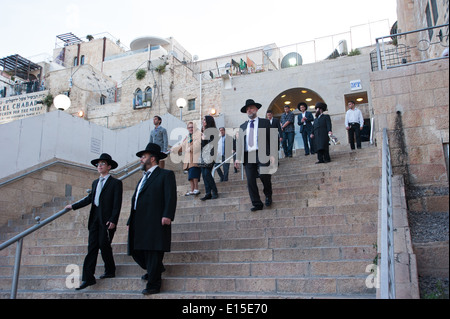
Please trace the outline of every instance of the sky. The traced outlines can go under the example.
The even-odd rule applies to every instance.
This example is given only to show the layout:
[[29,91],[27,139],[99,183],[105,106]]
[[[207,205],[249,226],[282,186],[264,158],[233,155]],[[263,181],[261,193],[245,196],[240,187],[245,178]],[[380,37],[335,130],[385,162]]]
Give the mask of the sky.
[[35,0],[18,0],[14,1],[2,1],[0,8],[1,29],[0,44],[0,58],[15,54],[31,59],[37,55],[46,54],[52,55],[57,35],[71,32],[80,38],[105,32],[109,33],[128,47],[134,39],[143,36],[173,37],[188,51],[202,60],[274,43],[281,47],[343,32],[348,32],[352,27],[386,19],[386,32],[375,36],[388,35],[390,27],[397,19],[396,10],[396,0],[280,0],[272,1],[250,0],[166,0],[162,1],[148,0],[79,0],[75,1]]

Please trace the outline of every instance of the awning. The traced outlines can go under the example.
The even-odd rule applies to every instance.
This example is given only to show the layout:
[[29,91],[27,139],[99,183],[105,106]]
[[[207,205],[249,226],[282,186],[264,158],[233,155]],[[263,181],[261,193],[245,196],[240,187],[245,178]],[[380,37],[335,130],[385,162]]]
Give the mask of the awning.
[[30,74],[34,71],[38,70],[42,70],[41,66],[27,59],[20,56],[21,55],[15,54],[17,55],[12,55],[5,58],[0,59],[0,67],[2,67],[4,72],[7,72],[11,74],[24,80],[28,80]]

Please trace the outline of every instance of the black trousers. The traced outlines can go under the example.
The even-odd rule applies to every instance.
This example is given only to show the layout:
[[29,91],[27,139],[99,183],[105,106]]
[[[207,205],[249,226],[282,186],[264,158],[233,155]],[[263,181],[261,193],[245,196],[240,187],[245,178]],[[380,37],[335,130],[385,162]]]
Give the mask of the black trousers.
[[147,271],[148,277],[147,289],[161,289],[161,274],[164,270],[163,261],[164,255],[163,251],[137,250],[132,252],[132,257],[141,268]]
[[[263,207],[263,203],[260,198],[259,191],[257,183],[258,176],[263,184],[263,191],[266,197],[272,197],[272,189],[271,174],[260,174],[261,163],[259,163],[259,159],[257,153],[255,157],[249,156],[248,157],[248,153],[245,153],[244,166],[246,174],[247,180],[247,184],[250,197],[253,206],[258,207]],[[256,158],[256,163],[248,163],[248,158]]]
[[355,136],[356,138],[356,145],[359,150],[361,147],[361,128],[359,123],[352,123],[348,125],[350,127],[348,131],[349,138],[349,142],[352,150],[355,149]]
[[101,217],[96,217],[89,230],[88,245],[88,252],[84,261],[83,268],[82,281],[92,282],[95,281],[95,277],[94,277],[98,254],[100,249],[102,258],[104,262],[106,274],[115,274],[116,269],[111,244],[116,230],[108,230],[106,225],[101,222]]

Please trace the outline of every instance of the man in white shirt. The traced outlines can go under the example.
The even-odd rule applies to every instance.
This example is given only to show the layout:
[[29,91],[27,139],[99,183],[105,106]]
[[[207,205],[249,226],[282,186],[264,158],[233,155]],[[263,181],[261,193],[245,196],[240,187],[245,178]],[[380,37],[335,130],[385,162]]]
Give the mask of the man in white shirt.
[[349,101],[348,104],[349,109],[346,113],[345,119],[345,123],[349,138],[349,142],[352,150],[356,149],[355,148],[355,135],[356,137],[356,147],[361,150],[361,131],[363,130],[364,120],[362,113],[355,105],[355,101]]
[[[227,135],[224,127],[219,127],[220,137],[218,143],[217,157],[216,166],[223,162],[232,155],[232,146],[233,140],[231,136]],[[230,162],[228,162],[223,164],[223,173],[220,167],[217,170],[221,182],[225,182],[228,181]]]

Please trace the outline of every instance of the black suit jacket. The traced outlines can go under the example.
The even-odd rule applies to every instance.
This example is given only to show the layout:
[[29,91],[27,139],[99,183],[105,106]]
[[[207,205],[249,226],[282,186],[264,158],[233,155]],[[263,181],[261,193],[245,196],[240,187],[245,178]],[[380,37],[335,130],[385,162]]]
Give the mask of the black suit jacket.
[[[278,141],[278,134],[277,129],[271,127],[270,121],[268,119],[258,118],[258,160],[259,164],[268,166],[270,163],[268,159],[271,155],[275,157],[277,157],[278,147],[276,142]],[[247,133],[248,120],[240,126],[239,136],[236,147],[237,159],[238,159],[245,164],[243,165],[247,164],[247,152],[245,149],[247,141]],[[271,143],[271,128],[274,134],[272,134],[273,140],[275,148],[271,154],[271,146],[273,143]],[[262,158],[263,154],[268,161],[259,162],[259,158]],[[264,154],[260,152],[265,151]]]
[[[102,225],[106,225],[108,221],[117,225],[118,223],[122,202],[123,185],[121,181],[111,176],[109,176],[102,189],[99,200],[99,207]],[[77,210],[86,206],[92,204],[89,217],[88,226],[89,230],[96,216],[94,214],[94,206],[93,204],[99,179],[95,179],[92,184],[92,190],[90,194],[81,200],[73,204],[72,205],[73,210]]]
[[311,134],[313,128],[312,123],[314,120],[313,114],[310,112],[306,111],[305,115],[306,121],[306,125],[304,125],[301,121],[303,117],[303,115],[301,112],[298,116],[298,124],[300,127],[300,133],[302,133],[304,129],[305,129],[308,134]]
[[171,225],[162,226],[162,218],[165,217],[174,220],[177,203],[177,191],[176,180],[174,172],[157,167],[152,173],[145,183],[138,197],[136,209],[134,209],[136,194],[139,182],[131,200],[131,212],[127,224],[129,226],[128,241],[128,253],[132,254],[134,250],[148,250],[169,252],[171,245]]

